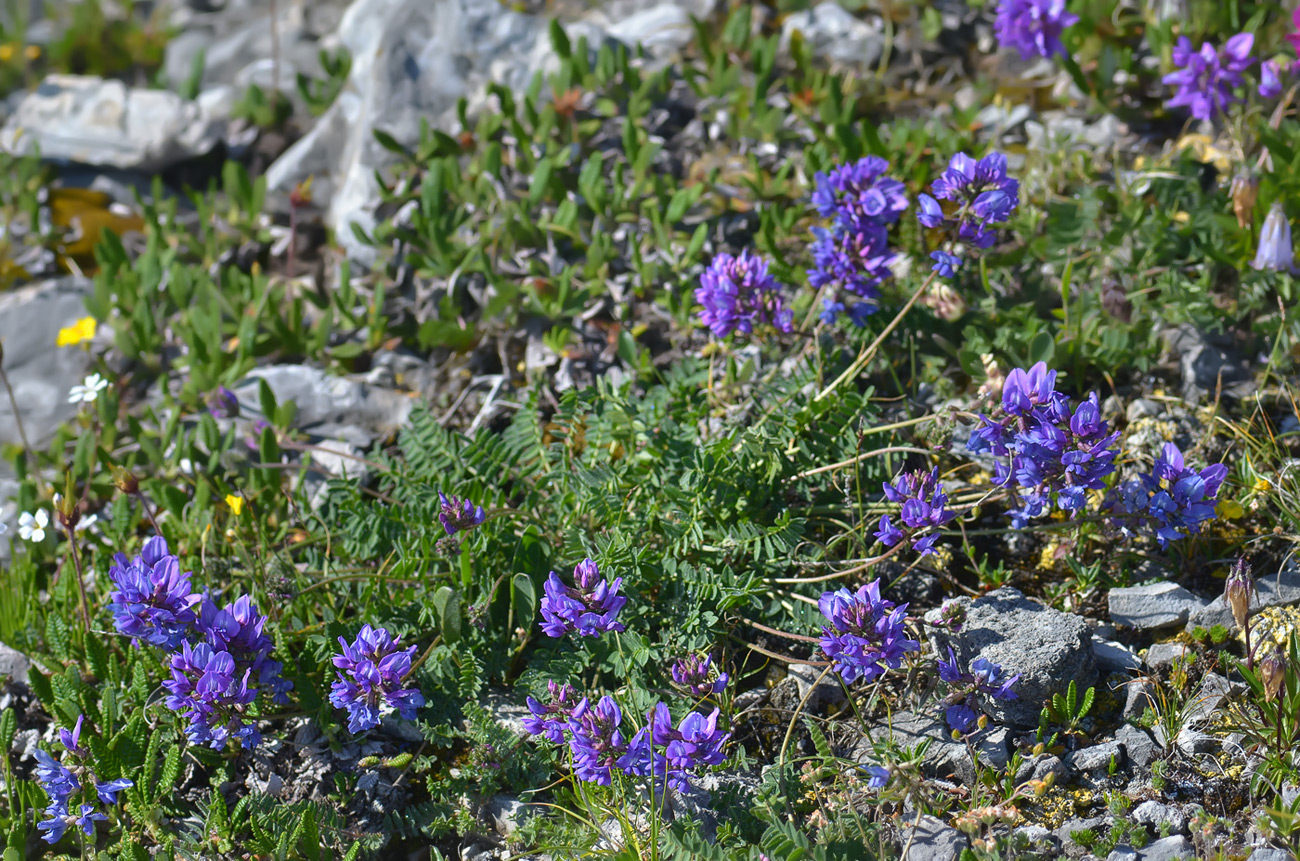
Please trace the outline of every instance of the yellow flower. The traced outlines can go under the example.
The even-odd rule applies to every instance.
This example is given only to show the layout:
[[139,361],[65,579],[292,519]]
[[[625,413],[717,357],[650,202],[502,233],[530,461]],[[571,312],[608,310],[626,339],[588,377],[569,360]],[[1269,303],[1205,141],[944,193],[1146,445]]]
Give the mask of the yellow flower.
[[6,43],[4,44],[0,44],[0,63],[8,63],[15,57],[15,45],[12,43]]
[[80,319],[71,326],[61,328],[58,333],[56,343],[58,347],[73,345],[94,339],[97,327],[96,318],[88,316]]
[[1260,493],[1267,493],[1271,488],[1271,482],[1266,478],[1260,477],[1255,480],[1253,490]]
[[245,501],[241,496],[232,494],[228,494],[225,498],[226,503],[236,517],[241,516]]
[[41,52],[40,46],[32,44],[33,45],[27,45],[24,49],[24,58],[30,62],[33,62],[40,58]]
[[1245,510],[1241,504],[1233,500],[1228,499],[1224,499],[1219,501],[1216,507],[1218,514],[1225,519],[1232,520],[1238,519],[1244,516]]

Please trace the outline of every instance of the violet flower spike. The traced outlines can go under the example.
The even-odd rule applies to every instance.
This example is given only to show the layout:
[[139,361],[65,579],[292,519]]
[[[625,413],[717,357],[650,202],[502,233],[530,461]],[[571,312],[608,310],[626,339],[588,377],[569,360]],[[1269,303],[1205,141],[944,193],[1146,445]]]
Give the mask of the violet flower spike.
[[383,716],[395,712],[402,718],[412,720],[416,718],[418,708],[425,704],[425,698],[417,688],[404,686],[405,679],[410,673],[416,648],[398,649],[400,636],[391,635],[385,628],[374,628],[365,623],[352,644],[339,637],[342,653],[334,656],[331,661],[339,671],[329,697],[331,704],[347,713],[348,729],[354,734],[371,729],[379,724]]
[[188,635],[197,618],[192,608],[200,601],[200,596],[193,592],[189,572],[181,572],[178,558],[170,554],[166,540],[160,535],[146,541],[139,555],[130,560],[122,553],[115,554],[108,576],[116,588],[109,593],[111,611],[118,631],[128,636],[168,650],[175,650]]
[[1000,47],[1018,51],[1023,61],[1035,56],[1050,58],[1056,55],[1066,56],[1067,52],[1061,40],[1063,31],[1079,21],[1079,17],[1067,11],[1065,0],[1001,0],[998,8],[994,28]]
[[854,593],[845,588],[823,594],[818,602],[819,608],[830,624],[824,627],[820,645],[835,670],[847,684],[860,679],[869,682],[884,674],[889,669],[898,669],[905,653],[919,651],[920,643],[907,637],[905,624],[907,605],[896,606],[891,602],[881,598],[878,579],[861,587]]
[[695,291],[695,298],[704,307],[699,314],[700,322],[709,328],[714,336],[722,338],[737,332],[750,335],[758,325],[771,325],[783,334],[793,331],[793,313],[785,304],[784,294],[788,288],[768,272],[769,262],[764,258],[745,250],[736,256],[726,253],[717,254],[700,278],[700,285]]
[[544,595],[541,604],[542,620],[540,624],[547,635],[558,638],[569,632],[583,636],[597,636],[606,632],[622,632],[626,627],[616,619],[628,599],[617,594],[622,584],[622,578],[616,578],[612,581],[602,578],[595,562],[588,557],[574,569],[575,586],[563,585],[555,571],[551,572],[544,586]]
[[438,494],[441,507],[439,515],[439,520],[448,536],[452,536],[459,532],[467,531],[484,523],[486,519],[486,513],[481,505],[476,506],[467,499],[462,499],[454,495],[449,497],[440,490]]
[[1241,100],[1233,92],[1243,84],[1243,72],[1254,62],[1250,55],[1253,45],[1253,34],[1242,33],[1230,38],[1222,49],[1217,50],[1207,42],[1195,51],[1187,36],[1181,36],[1173,49],[1172,57],[1174,65],[1181,68],[1163,77],[1164,84],[1178,87],[1175,95],[1165,103],[1167,107],[1187,107],[1194,118],[1205,121],[1225,112],[1228,106]]

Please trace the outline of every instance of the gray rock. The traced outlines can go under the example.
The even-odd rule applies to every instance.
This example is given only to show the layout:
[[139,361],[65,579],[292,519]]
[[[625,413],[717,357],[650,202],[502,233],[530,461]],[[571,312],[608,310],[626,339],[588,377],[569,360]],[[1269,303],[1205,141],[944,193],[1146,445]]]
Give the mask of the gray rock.
[[[381,129],[403,145],[416,145],[424,122],[443,130],[454,127],[458,99],[468,97],[473,111],[486,104],[482,94],[487,83],[498,82],[512,90],[523,91],[535,72],[547,72],[557,65],[545,18],[510,11],[495,0],[355,0],[345,13],[337,31],[339,40],[352,56],[350,76],[336,100],[310,131],[271,165],[266,174],[269,189],[286,192],[310,176],[314,177],[313,197],[327,208],[325,219],[353,260],[370,265],[377,259],[377,250],[355,239],[351,225],[370,231],[376,223],[371,207],[379,199],[375,172],[392,164],[397,157],[376,142],[374,132]],[[568,28],[572,42],[585,33],[593,50],[605,39],[597,27],[577,25]]]
[[609,35],[629,45],[642,45],[648,54],[655,56],[664,56],[676,54],[692,40],[694,33],[688,11],[676,3],[664,2],[611,21],[605,28]]
[[1106,861],[1136,861],[1139,857],[1139,852],[1132,847],[1126,844],[1117,844],[1107,856]]
[[1127,760],[1138,767],[1146,767],[1158,757],[1159,752],[1150,735],[1144,730],[1129,724],[1124,724],[1115,732],[1115,742],[1123,745]]
[[1060,844],[1056,834],[1045,826],[1037,825],[1028,825],[1016,828],[1013,833],[1015,837],[1024,842],[1036,852],[1052,857],[1059,854]]
[[824,0],[811,8],[793,12],[782,21],[781,51],[788,50],[795,31],[799,31],[814,55],[838,64],[866,69],[875,67],[882,55],[885,42],[883,28],[879,22],[868,23],[852,15],[833,0]]
[[1096,682],[1097,670],[1088,623],[1080,617],[1054,610],[1027,598],[1017,590],[1007,587],[977,598],[969,605],[966,622],[960,632],[937,632],[934,636],[940,655],[951,645],[963,665],[980,656],[1002,667],[1005,673],[1021,675],[1015,687],[1018,699],[1005,702],[988,699],[985,704],[997,722],[1021,728],[1036,727],[1043,704],[1054,694],[1063,693],[1072,679],[1081,691]]
[[1161,833],[1162,828],[1167,824],[1169,835],[1186,834],[1187,819],[1181,810],[1175,806],[1152,799],[1141,803],[1130,812],[1130,817],[1135,821],[1149,827],[1157,834]]
[[27,656],[5,644],[0,643],[0,678],[14,680],[25,684],[33,662]]
[[[843,687],[834,680],[834,676],[828,675],[823,678],[823,668],[805,664],[791,664],[788,668],[788,676],[795,681],[800,699],[807,698],[804,708],[810,712],[815,712],[825,706],[836,704],[844,700]],[[809,693],[810,688],[815,684],[816,688]]]
[[725,819],[729,811],[741,806],[746,808],[752,805],[761,785],[761,776],[757,773],[726,771],[706,773],[693,778],[688,792],[682,792],[669,788],[667,811],[673,819],[681,818],[696,824],[705,840],[715,841],[719,819]]
[[1068,777],[1068,769],[1059,757],[1051,754],[1043,753],[1032,757],[1022,762],[1016,773],[1016,783],[1021,784],[1029,780],[1044,780],[1051,774],[1056,783],[1060,783]]
[[1123,768],[1125,761],[1125,749],[1118,741],[1112,741],[1093,745],[1073,752],[1067,755],[1065,764],[1075,771],[1085,773],[1104,772],[1108,771],[1113,760],[1117,768]]
[[1175,583],[1166,582],[1142,586],[1114,588],[1107,594],[1110,617],[1116,623],[1144,630],[1156,630],[1185,624],[1191,612],[1202,607],[1208,603]]
[[1159,670],[1171,667],[1176,660],[1182,660],[1188,664],[1195,660],[1196,652],[1185,644],[1176,642],[1152,644],[1144,658],[1146,665],[1153,670]]
[[1087,847],[1077,842],[1072,835],[1081,832],[1090,831],[1096,839],[1103,839],[1109,831],[1110,827],[1114,820],[1110,815],[1101,815],[1093,817],[1068,820],[1057,831],[1057,836],[1066,854],[1072,857],[1080,857],[1087,853]]
[[1247,861],[1295,861],[1296,855],[1288,850],[1269,847],[1265,847],[1254,850]]
[[1125,411],[1126,421],[1131,424],[1142,418],[1159,416],[1162,411],[1161,405],[1156,401],[1146,398],[1140,398],[1130,402]]
[[906,861],[956,861],[963,850],[969,848],[969,842],[965,835],[933,816],[924,815],[916,823],[914,827],[910,824],[902,830],[900,841],[905,850],[901,857]]
[[397,392],[373,387],[363,382],[331,375],[320,369],[302,365],[275,365],[252,370],[240,383],[232,387],[244,415],[260,415],[259,380],[265,380],[280,405],[291,400],[297,405],[293,425],[321,437],[336,435],[340,439],[355,445],[367,445],[375,439],[389,436],[404,425],[413,405],[411,398]]
[[1153,685],[1148,681],[1139,679],[1126,682],[1125,704],[1121,714],[1122,718],[1126,720],[1138,718],[1151,706],[1154,689]]
[[1114,115],[1106,115],[1094,120],[1069,114],[1063,111],[1045,111],[1035,119],[1026,122],[1025,130],[1030,148],[1040,149],[1064,147],[1087,150],[1091,152],[1108,152],[1128,131],[1127,126]]
[[0,150],[26,154],[39,150],[41,157],[153,173],[181,161],[203,155],[216,145],[224,129],[220,121],[204,116],[199,105],[170,92],[128,87],[120,81],[73,75],[50,75],[36,89],[25,96],[0,130]]
[[1234,398],[1246,397],[1255,390],[1254,374],[1248,360],[1234,349],[1231,339],[1202,332],[1189,323],[1164,332],[1163,337],[1167,348],[1178,360],[1182,378],[1183,395],[1186,400],[1194,402],[1213,395],[1221,387],[1221,394]]
[[1215,753],[1220,747],[1220,740],[1210,735],[1184,727],[1178,734],[1175,740],[1175,744],[1181,753],[1189,756],[1201,754]]
[[[1250,612],[1252,616],[1264,608],[1300,603],[1300,566],[1293,557],[1277,572],[1258,577],[1255,581],[1255,593],[1250,604]],[[1235,621],[1223,595],[1218,595],[1207,605],[1190,613],[1186,628],[1189,632],[1198,626],[1207,630],[1218,624],[1230,630],[1235,630]]]
[[1192,859],[1196,858],[1194,846],[1187,838],[1180,835],[1156,840],[1141,850],[1140,857],[1141,861],[1177,861],[1177,859]]
[[495,830],[501,837],[509,837],[524,823],[533,807],[515,796],[503,795],[496,795],[489,799],[484,808],[484,814]]
[[[951,732],[941,717],[904,711],[893,714],[889,723],[875,724],[868,729],[868,736],[852,753],[856,761],[874,763],[869,743],[889,738],[904,747],[913,747],[924,741],[930,741],[921,769],[929,777],[946,777],[955,775],[960,781],[974,780],[975,773],[966,744],[952,740]],[[983,765],[998,769],[1006,768],[1010,758],[1009,737],[1005,729],[998,728],[978,732],[970,739]]]
[[1092,638],[1092,649],[1099,669],[1103,674],[1135,672],[1142,667],[1142,660],[1127,647],[1119,643],[1101,638],[1094,634]]
[[[56,347],[57,332],[88,315],[83,301],[91,289],[91,281],[75,277],[65,277],[26,286],[0,294],[0,339],[4,352],[4,366],[21,412],[22,423],[27,436],[33,446],[41,447],[62,423],[77,413],[77,406],[66,403],[71,386],[81,383],[91,364],[90,354],[79,347]],[[0,444],[22,444],[9,399],[0,391]]]
[[1207,673],[1203,678],[1196,692],[1195,697],[1188,710],[1186,720],[1190,723],[1204,721],[1210,717],[1233,691],[1233,685],[1222,675],[1215,673]]
[[359,458],[363,450],[345,440],[325,439],[315,443],[305,460],[310,461],[300,475],[300,484],[309,502],[309,507],[314,511],[319,509],[328,495],[328,482],[337,479],[346,479],[358,484],[364,484],[370,479],[371,471]]

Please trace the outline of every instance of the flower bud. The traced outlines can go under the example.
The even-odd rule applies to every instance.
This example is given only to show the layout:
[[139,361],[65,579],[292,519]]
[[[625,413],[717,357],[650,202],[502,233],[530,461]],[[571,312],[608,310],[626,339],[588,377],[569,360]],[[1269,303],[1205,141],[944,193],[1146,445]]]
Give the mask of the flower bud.
[[986,377],[986,382],[979,389],[979,394],[988,396],[995,400],[1000,399],[1006,378],[1005,372],[1001,369],[993,353],[983,353],[980,357]]
[[1291,228],[1281,203],[1276,201],[1270,209],[1261,230],[1257,254],[1252,264],[1254,269],[1294,272],[1294,257]]
[[136,495],[139,491],[139,486],[138,481],[133,474],[120,467],[114,466],[112,469],[113,480],[118,489],[129,495]]
[[1231,610],[1235,622],[1238,628],[1244,629],[1249,616],[1250,599],[1254,589],[1250,566],[1244,558],[1239,558],[1234,564],[1225,584],[1224,600]]
[[966,313],[967,305],[963,297],[952,286],[945,282],[937,280],[930,285],[922,299],[922,303],[932,311],[939,318],[949,322],[954,322],[962,317]]
[[1233,211],[1241,228],[1246,229],[1251,223],[1258,192],[1259,182],[1258,178],[1251,173],[1243,171],[1236,174],[1231,182],[1230,193]]
[[1258,670],[1260,679],[1264,688],[1265,699],[1270,702],[1275,699],[1282,688],[1285,678],[1287,666],[1286,655],[1279,646],[1260,662]]

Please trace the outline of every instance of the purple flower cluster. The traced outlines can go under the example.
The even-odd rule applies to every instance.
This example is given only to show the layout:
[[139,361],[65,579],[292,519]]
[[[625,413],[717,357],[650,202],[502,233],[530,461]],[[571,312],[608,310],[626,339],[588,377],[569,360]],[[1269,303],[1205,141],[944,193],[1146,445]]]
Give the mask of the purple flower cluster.
[[481,505],[476,506],[467,499],[461,499],[454,495],[449,497],[439,490],[440,507],[439,519],[448,537],[453,536],[458,532],[468,531],[484,523],[486,519],[486,513]]
[[1194,119],[1209,120],[1216,114],[1222,114],[1230,104],[1240,101],[1234,91],[1243,85],[1243,73],[1253,62],[1251,55],[1254,36],[1249,33],[1242,33],[1230,38],[1222,49],[1217,50],[1207,42],[1198,50],[1193,50],[1192,44],[1186,36],[1180,37],[1173,50],[1172,57],[1174,65],[1181,68],[1163,77],[1164,84],[1178,87],[1175,95],[1165,104],[1169,108],[1187,106]]
[[957,732],[966,733],[976,728],[982,706],[979,698],[984,697],[1005,701],[1017,699],[1017,694],[1011,689],[1019,679],[1019,675],[1007,677],[1000,666],[980,656],[970,663],[968,672],[961,669],[951,647],[948,648],[949,661],[938,660],[939,678],[949,686],[949,693],[945,700],[947,706],[945,715],[948,725]]
[[1063,31],[1077,22],[1079,17],[1067,11],[1065,0],[1002,0],[998,7],[994,28],[1000,47],[1016,49],[1024,61],[1036,55],[1047,58],[1057,55],[1065,56],[1067,52],[1061,41]]
[[1201,523],[1215,518],[1217,494],[1228,472],[1226,465],[1214,464],[1197,471],[1185,466],[1183,452],[1172,442],[1165,445],[1151,472],[1119,488],[1109,502],[1119,515],[1120,524],[1126,532],[1134,533],[1155,528],[1155,537],[1162,548],[1181,537],[1199,532]]
[[967,446],[973,453],[988,452],[1004,460],[997,461],[993,482],[996,486],[1016,488],[1020,506],[1009,511],[1014,526],[1021,528],[1031,519],[1049,513],[1053,505],[1074,515],[1085,509],[1087,491],[1104,489],[1104,478],[1113,472],[1119,433],[1110,433],[1107,423],[1102,419],[1097,395],[1093,393],[1073,411],[1067,396],[1054,390],[1056,374],[1040,362],[1028,370],[1014,369],[1007,375],[1002,394],[1002,414],[996,421],[981,414],[981,426],[973,432]]
[[264,631],[265,618],[246,594],[223,608],[192,590],[190,574],[180,572],[179,562],[160,535],[146,541],[140,555],[132,559],[117,553],[109,574],[116,588],[109,594],[117,630],[170,652],[171,679],[165,682],[167,706],[188,718],[187,736],[194,742],[220,748],[233,738],[246,747],[256,746],[261,740],[246,712],[262,691],[278,703],[287,702],[292,683],[282,677],[283,664],[269,657],[275,644]]
[[622,710],[612,697],[604,696],[593,706],[586,696],[573,705],[574,690],[568,685],[558,686],[550,682],[551,704],[544,706],[531,697],[527,701],[533,717],[524,721],[525,729],[533,735],[542,735],[556,744],[568,742],[573,759],[575,775],[584,782],[610,786],[614,769],[630,776],[650,778],[654,781],[666,778],[668,784],[681,791],[689,789],[689,772],[703,766],[720,764],[725,760],[724,746],[731,734],[718,729],[719,710],[715,708],[709,716],[690,711],[675,728],[666,704],[658,703],[647,713],[647,724],[629,739],[622,734]]
[[670,670],[672,679],[678,687],[696,698],[720,694],[729,682],[728,673],[714,671],[711,656],[693,653],[676,660]]
[[875,535],[883,544],[892,547],[907,539],[915,537],[912,545],[922,556],[933,553],[933,546],[939,537],[935,529],[942,526],[955,517],[955,513],[947,509],[947,494],[938,477],[938,467],[929,472],[918,470],[901,474],[891,483],[883,484],[884,494],[889,501],[900,505],[899,520],[901,525],[895,525],[890,515],[882,515]]
[[[944,230],[951,242],[979,249],[988,249],[997,239],[992,225],[1006,222],[1019,202],[1019,181],[1007,176],[1007,163],[1004,155],[993,151],[977,161],[965,153],[958,153],[951,158],[948,167],[932,184],[933,197],[926,194],[918,195],[918,221],[926,228]],[[938,250],[930,255],[935,264],[931,269],[941,277],[951,277],[962,264],[962,258],[948,251]],[[951,201],[958,206],[952,214],[946,214],[939,200]]]
[[579,703],[575,690],[570,684],[557,685],[553,680],[548,682],[550,702],[544,705],[531,696],[526,697],[526,704],[532,716],[522,720],[524,728],[532,735],[543,735],[551,741],[557,744],[563,743],[568,726],[568,722]]
[[[80,746],[83,717],[79,716],[72,731],[60,728],[59,737],[74,765],[69,768],[40,748],[35,751],[37,779],[51,801],[45,810],[46,819],[38,823],[37,828],[42,832],[42,839],[52,845],[60,840],[70,825],[81,828],[87,836],[93,836],[96,822],[107,820],[107,815],[96,810],[95,804],[86,802],[86,788],[93,787],[100,802],[104,804],[116,804],[118,793],[134,785],[132,780],[124,778],[101,782],[88,764],[88,751]],[[84,794],[75,814],[70,811],[70,801],[80,793]]]
[[230,390],[224,387],[219,387],[208,395],[205,401],[208,412],[215,418],[233,419],[239,417],[241,413],[240,403],[236,395]]
[[342,654],[333,656],[333,665],[341,671],[331,688],[329,699],[334,706],[347,712],[349,732],[356,733],[376,727],[384,714],[395,712],[402,718],[414,719],[418,708],[424,705],[425,700],[419,689],[403,687],[405,678],[410,674],[415,645],[403,650],[398,648],[399,636],[391,635],[385,628],[373,628],[368,624],[362,626],[353,644],[339,637]]
[[545,583],[541,611],[543,618],[541,625],[547,636],[558,638],[570,632],[585,636],[596,636],[605,632],[620,632],[626,629],[616,618],[628,599],[618,594],[623,578],[616,578],[611,582],[602,578],[595,562],[587,558],[574,569],[575,586],[565,586],[553,570]]
[[848,684],[860,678],[869,682],[885,673],[887,668],[898,668],[905,653],[919,650],[919,643],[907,637],[905,626],[907,605],[896,606],[891,602],[880,597],[878,580],[860,587],[856,594],[845,588],[822,594],[817,606],[832,625],[823,627],[820,645],[833,667]]
[[883,175],[890,165],[878,156],[867,156],[854,163],[837,167],[828,174],[820,172],[815,175],[812,202],[820,215],[831,220],[830,228],[814,227],[811,251],[814,267],[808,272],[810,285],[818,289],[829,287],[837,290],[836,295],[824,298],[821,319],[829,324],[844,314],[856,325],[863,326],[867,317],[878,310],[878,285],[892,274],[889,267],[896,257],[888,247],[888,227],[899,220],[908,203],[903,184]]
[[695,291],[695,298],[704,307],[698,316],[717,338],[725,337],[737,331],[747,334],[752,333],[756,325],[769,324],[785,334],[793,330],[793,312],[786,307],[782,295],[784,285],[768,272],[769,261],[744,249],[737,257],[727,253],[719,253],[701,275],[700,285]]
[[201,597],[193,593],[190,572],[181,573],[178,558],[170,554],[166,540],[158,535],[144,542],[140,555],[130,560],[122,552],[115,555],[108,575],[117,588],[110,592],[110,608],[118,631],[132,638],[169,650],[177,649],[197,620],[193,609]]

